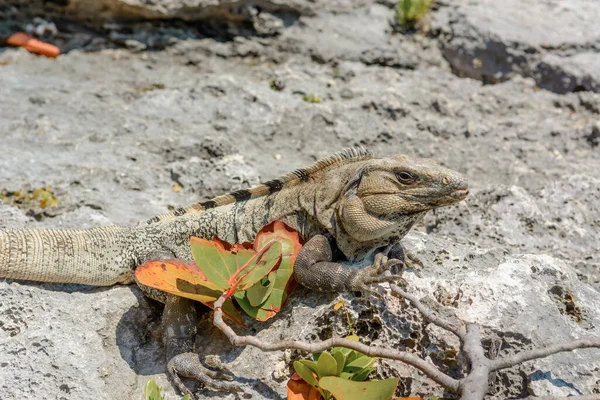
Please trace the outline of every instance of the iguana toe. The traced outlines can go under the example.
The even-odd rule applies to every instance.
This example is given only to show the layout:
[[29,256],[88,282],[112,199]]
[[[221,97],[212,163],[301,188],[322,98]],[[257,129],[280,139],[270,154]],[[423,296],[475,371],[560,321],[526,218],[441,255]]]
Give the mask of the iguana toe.
[[216,391],[233,392],[244,392],[242,386],[236,382],[230,382],[234,379],[230,374],[222,369],[211,369],[203,365],[198,354],[189,352],[179,354],[170,359],[167,365],[167,370],[174,383],[182,394],[187,394],[195,398],[191,392],[182,382],[181,377],[194,379],[198,381],[208,388]]

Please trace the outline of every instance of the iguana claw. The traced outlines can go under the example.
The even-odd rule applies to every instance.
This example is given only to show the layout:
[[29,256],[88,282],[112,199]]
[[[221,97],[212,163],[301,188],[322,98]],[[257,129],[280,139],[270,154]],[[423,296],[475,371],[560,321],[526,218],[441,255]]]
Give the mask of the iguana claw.
[[235,392],[244,392],[242,386],[236,382],[231,382],[233,378],[224,367],[215,364],[211,367],[219,369],[211,369],[202,364],[210,364],[208,358],[202,363],[199,355],[191,352],[179,354],[171,358],[167,365],[167,369],[170,376],[174,383],[181,392],[181,393],[190,395],[190,397],[195,398],[191,391],[183,384],[180,377],[184,377],[194,379],[198,381],[208,388],[216,391]]
[[396,282],[403,279],[401,275],[381,275],[395,266],[400,266],[404,264],[402,260],[396,259],[388,259],[387,255],[383,252],[376,254],[372,265],[356,271],[350,276],[346,286],[348,291],[358,291],[364,293],[369,293],[381,299],[381,295],[369,285],[387,282]]

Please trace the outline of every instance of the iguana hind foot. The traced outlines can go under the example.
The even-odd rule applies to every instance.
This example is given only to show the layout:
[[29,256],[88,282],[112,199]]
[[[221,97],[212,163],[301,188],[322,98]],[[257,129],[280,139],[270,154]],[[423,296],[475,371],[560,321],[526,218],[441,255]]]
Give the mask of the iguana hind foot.
[[182,381],[181,377],[194,379],[211,389],[219,391],[238,392],[243,392],[242,386],[235,382],[229,382],[233,379],[230,374],[223,372],[221,366],[213,364],[214,369],[207,368],[201,361],[199,355],[195,353],[194,342],[196,337],[198,321],[194,301],[169,294],[166,298],[162,321],[163,329],[163,338],[165,342],[168,374],[177,388],[184,394],[188,394],[193,398],[194,396]]
[[170,377],[182,394],[189,394],[193,399],[194,397],[190,390],[185,386],[180,377],[190,378],[198,381],[208,388],[216,391],[235,392],[244,392],[242,386],[236,382],[231,382],[234,378],[220,366],[212,366],[220,369],[212,369],[203,364],[208,364],[207,360],[203,363],[197,353],[187,352],[175,356],[167,363],[167,369]]

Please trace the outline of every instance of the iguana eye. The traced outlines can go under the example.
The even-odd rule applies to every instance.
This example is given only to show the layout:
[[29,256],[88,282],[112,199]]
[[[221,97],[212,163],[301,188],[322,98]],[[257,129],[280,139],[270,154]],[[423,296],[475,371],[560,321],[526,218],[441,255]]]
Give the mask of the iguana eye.
[[417,179],[417,177],[413,174],[407,171],[400,171],[396,173],[396,176],[399,182],[403,184],[410,184],[414,183]]

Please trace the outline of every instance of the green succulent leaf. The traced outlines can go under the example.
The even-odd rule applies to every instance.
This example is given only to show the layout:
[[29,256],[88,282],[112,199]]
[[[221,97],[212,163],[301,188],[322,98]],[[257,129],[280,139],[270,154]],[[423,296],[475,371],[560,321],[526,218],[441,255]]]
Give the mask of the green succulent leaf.
[[346,366],[347,366],[355,360],[363,356],[363,354],[355,351],[354,350],[350,350],[350,351],[346,356]]
[[319,374],[317,373],[318,369],[317,364],[315,361],[309,360],[300,360],[296,361],[299,362],[303,364],[309,368],[310,370],[316,374]]
[[246,295],[249,301],[252,306],[257,307],[264,303],[267,298],[271,295],[276,279],[276,271],[272,271],[268,276],[266,284],[267,285],[263,284],[264,279],[257,283],[246,291]]
[[359,352],[359,357],[347,363],[344,370],[348,372],[356,372],[364,368],[372,367],[376,363],[375,359],[361,354]]
[[163,396],[162,396],[160,387],[157,384],[153,379],[149,379],[146,384],[145,386],[144,395],[144,400],[163,400]]
[[366,380],[369,375],[374,371],[375,371],[375,368],[369,367],[370,368],[365,368],[353,374],[350,379],[353,381],[362,381]]
[[252,269],[246,274],[241,277],[239,281],[238,290],[246,290],[258,283],[260,281],[281,262],[281,250],[282,248],[281,243],[274,241],[270,243],[262,250],[255,257],[250,263]]
[[339,376],[339,377],[344,379],[351,380],[351,379],[354,374],[355,373],[346,372],[342,372]]
[[321,388],[329,392],[338,400],[362,400],[366,399],[373,400],[390,400],[394,394],[398,383],[398,379],[394,378],[383,380],[374,380],[363,382],[358,382],[352,381],[338,377],[329,376],[323,378],[319,381]]
[[320,356],[317,362],[317,371],[319,378],[327,376],[337,376],[337,362],[333,356],[328,352],[323,352]]
[[331,353],[337,364],[337,371],[336,376],[340,376],[344,369],[346,361],[346,358],[343,353],[339,350],[336,350]]
[[293,265],[301,246],[298,233],[292,230],[280,221],[276,221],[263,228],[256,237],[254,246],[261,251],[271,246],[273,242],[280,243],[282,251],[280,257],[280,262],[276,270],[270,272],[267,279],[269,284],[265,285],[266,280],[263,276],[260,281],[245,291],[235,292],[234,297],[243,310],[252,317],[260,321],[265,321],[272,317],[282,308],[293,289],[297,284],[293,276]]
[[237,269],[233,269],[237,266],[240,268],[253,256],[253,252],[246,250],[240,250],[234,255],[228,256],[223,254],[224,246],[224,242],[218,241],[209,241],[196,238],[192,238],[190,242],[192,256],[201,272],[215,285],[222,290],[226,290],[231,286],[228,282],[229,278],[234,274]]
[[314,377],[311,369],[300,361],[294,361],[293,366],[295,371],[302,379],[315,388],[319,388],[319,384],[316,378]]

